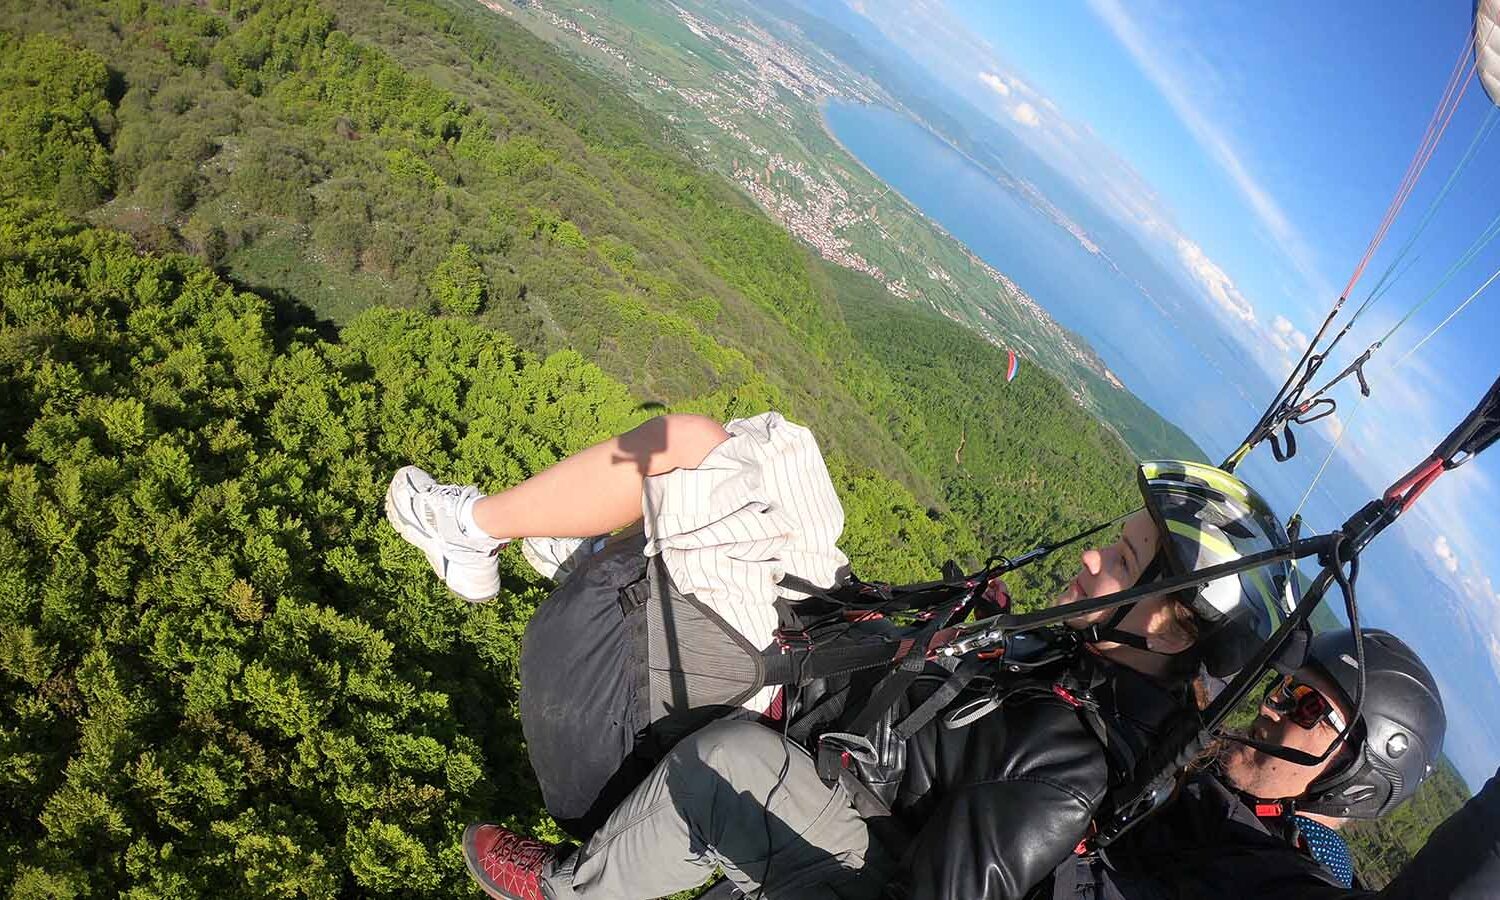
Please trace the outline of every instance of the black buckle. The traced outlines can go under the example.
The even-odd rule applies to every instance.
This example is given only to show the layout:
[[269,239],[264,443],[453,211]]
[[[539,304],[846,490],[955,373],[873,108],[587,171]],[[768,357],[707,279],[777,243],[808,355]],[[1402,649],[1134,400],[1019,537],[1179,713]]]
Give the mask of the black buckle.
[[777,628],[773,633],[773,637],[779,650],[783,653],[798,651],[809,651],[813,646],[813,641],[806,630],[794,630]]

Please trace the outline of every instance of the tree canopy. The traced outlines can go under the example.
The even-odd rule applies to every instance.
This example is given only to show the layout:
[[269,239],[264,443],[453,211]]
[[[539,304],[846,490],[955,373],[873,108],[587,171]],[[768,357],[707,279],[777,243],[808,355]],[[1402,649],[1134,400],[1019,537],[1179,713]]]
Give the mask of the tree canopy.
[[[278,330],[270,303],[226,284],[189,256],[140,256],[124,236],[84,227],[34,201],[0,205],[0,387],[6,396],[0,464],[0,698],[9,714],[0,729],[0,868],[15,872],[15,896],[231,896],[448,895],[465,883],[455,837],[469,820],[499,815],[521,828],[547,830],[525,761],[514,710],[519,634],[546,590],[516,553],[501,557],[506,591],[495,604],[468,605],[452,597],[379,516],[380,500],[391,470],[406,461],[496,488],[522,479],[569,453],[635,425],[649,415],[622,385],[570,350],[535,358],[502,334],[456,319],[377,307],[353,319],[329,342],[305,328]],[[956,534],[887,477],[834,463],[836,479],[850,510],[849,547],[862,567],[900,579],[932,571],[953,548]]]
[[[495,491],[665,408],[730,418],[776,408],[816,431],[848,515],[843,544],[864,578],[927,579],[950,557],[971,566],[993,551],[1016,552],[1120,512],[1132,502],[1129,452],[1043,371],[1004,385],[1004,354],[952,322],[894,299],[871,279],[821,263],[726,183],[692,166],[670,127],[481,6],[428,0],[214,0],[206,2],[0,3],[0,701],[0,878],[14,896],[450,896],[465,888],[456,836],[477,818],[549,833],[527,769],[515,710],[518,639],[546,589],[515,553],[502,555],[502,598],[472,607],[446,594],[420,557],[379,520],[379,501],[391,471],[408,462]],[[1033,606],[1076,563],[1062,554],[1012,585]]]

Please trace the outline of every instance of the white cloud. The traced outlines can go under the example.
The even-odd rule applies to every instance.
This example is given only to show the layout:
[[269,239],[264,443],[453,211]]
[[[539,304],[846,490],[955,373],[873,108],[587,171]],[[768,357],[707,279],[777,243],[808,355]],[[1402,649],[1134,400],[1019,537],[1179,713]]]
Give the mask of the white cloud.
[[1203,108],[1213,99],[1196,97],[1201,85],[1212,85],[1220,81],[1217,68],[1186,40],[1156,42],[1140,29],[1119,0],[1089,0],[1090,7],[1134,60],[1141,72],[1152,82],[1202,148],[1216,161],[1317,296],[1332,296],[1334,291],[1314,262],[1312,250],[1269,191],[1255,178],[1224,126],[1210,118]]
[[1459,561],[1450,544],[1446,535],[1439,535],[1434,542],[1432,548],[1433,552],[1439,559],[1448,572],[1455,573],[1459,570]]
[[1232,277],[1194,240],[1184,235],[1160,197],[1137,170],[1099,137],[1087,123],[1071,121],[1052,99],[1016,75],[987,42],[973,33],[941,0],[912,0],[915,4],[886,0],[867,13],[884,33],[923,56],[936,56],[934,63],[940,74],[945,69],[972,101],[982,103],[998,94],[1010,101],[991,108],[1004,110],[1011,122],[1024,126],[1017,132],[1041,155],[1098,201],[1124,225],[1149,237],[1152,255],[1181,266],[1215,307],[1222,308],[1235,327],[1234,334],[1266,370],[1279,379],[1290,363],[1256,320],[1254,305],[1245,297]]
[[1038,127],[1040,123],[1040,115],[1031,104],[1023,102],[1016,105],[1010,109],[1010,115],[1016,121],[1029,127]]
[[1331,439],[1335,441],[1340,441],[1345,431],[1346,427],[1344,422],[1337,412],[1333,412],[1319,420],[1327,430]]
[[1184,236],[1178,235],[1176,245],[1180,262],[1199,283],[1213,300],[1225,311],[1243,322],[1252,323],[1256,320],[1254,308],[1245,298],[1225,271],[1205,254],[1200,246]]
[[993,90],[1003,96],[1009,96],[1011,92],[1010,88],[1001,77],[991,72],[980,72],[978,76],[981,81]]
[[1299,356],[1305,350],[1309,343],[1309,338],[1294,326],[1292,322],[1282,315],[1278,314],[1273,320],[1270,336],[1273,343],[1284,355],[1294,357]]

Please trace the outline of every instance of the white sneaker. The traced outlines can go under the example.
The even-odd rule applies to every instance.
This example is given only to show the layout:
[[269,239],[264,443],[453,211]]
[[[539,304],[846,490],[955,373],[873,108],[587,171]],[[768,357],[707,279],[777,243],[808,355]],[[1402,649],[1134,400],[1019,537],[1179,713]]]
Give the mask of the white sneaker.
[[542,538],[523,538],[521,546],[522,555],[539,575],[558,584],[564,582],[581,562],[599,551],[606,543],[607,537],[587,538]]
[[426,472],[414,465],[399,469],[391,481],[385,500],[385,512],[390,523],[403,538],[423,551],[435,572],[453,592],[469,602],[484,602],[498,595],[500,587],[496,554],[509,541],[464,529],[458,514],[464,501],[482,496],[476,487],[439,484]]

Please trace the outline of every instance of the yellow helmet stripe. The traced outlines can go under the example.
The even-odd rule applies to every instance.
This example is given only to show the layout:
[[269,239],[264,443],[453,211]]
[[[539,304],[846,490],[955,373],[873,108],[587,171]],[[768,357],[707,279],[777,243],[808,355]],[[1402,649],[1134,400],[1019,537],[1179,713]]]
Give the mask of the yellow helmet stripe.
[[1166,523],[1170,531],[1205,546],[1212,552],[1228,561],[1238,558],[1242,555],[1230,543],[1215,535],[1207,532],[1188,523],[1173,519],[1169,519]]
[[1239,479],[1219,469],[1203,464],[1186,461],[1153,461],[1142,464],[1148,481],[1156,480],[1165,475],[1174,474],[1184,475],[1199,481],[1227,496],[1239,500],[1247,505],[1251,504],[1251,494],[1248,487]]
[[[1171,532],[1201,544],[1227,563],[1244,556],[1228,542],[1218,536],[1177,520],[1169,520],[1165,523]],[[1284,616],[1275,600],[1275,593],[1261,568],[1255,568],[1248,572],[1260,600],[1267,610],[1270,622],[1277,623],[1283,620]]]

